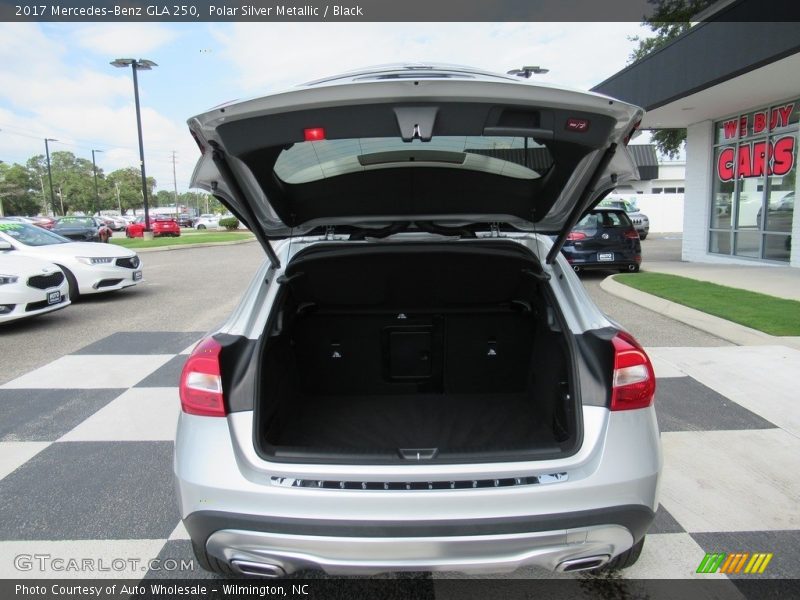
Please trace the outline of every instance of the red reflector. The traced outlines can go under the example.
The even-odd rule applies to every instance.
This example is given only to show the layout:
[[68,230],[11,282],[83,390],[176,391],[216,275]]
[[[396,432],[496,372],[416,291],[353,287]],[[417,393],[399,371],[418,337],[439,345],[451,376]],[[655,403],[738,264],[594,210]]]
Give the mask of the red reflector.
[[305,141],[319,141],[325,139],[325,132],[324,128],[305,128],[304,131],[304,137]]
[[569,131],[582,132],[588,131],[590,123],[588,120],[584,119],[573,118],[569,118],[566,123],[565,129]]
[[204,416],[225,416],[226,413],[222,391],[219,358],[222,347],[212,336],[203,340],[195,347],[184,366],[180,380],[179,392],[183,413]]
[[651,362],[641,346],[631,335],[624,332],[620,332],[611,340],[615,351],[611,405],[611,411],[627,410],[649,407],[653,402],[656,386],[655,374]]
[[572,241],[586,239],[587,237],[586,233],[573,231],[569,233],[566,239]]

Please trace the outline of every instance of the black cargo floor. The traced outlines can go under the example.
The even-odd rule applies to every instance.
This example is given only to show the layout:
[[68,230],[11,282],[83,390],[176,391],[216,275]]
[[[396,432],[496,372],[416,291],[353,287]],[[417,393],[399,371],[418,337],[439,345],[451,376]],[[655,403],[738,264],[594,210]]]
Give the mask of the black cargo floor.
[[513,394],[433,394],[362,396],[299,396],[273,420],[266,439],[271,445],[366,452],[405,448],[437,448],[441,451],[470,451],[474,452],[515,450],[546,446],[556,443],[551,428],[536,411],[536,404],[529,393]]

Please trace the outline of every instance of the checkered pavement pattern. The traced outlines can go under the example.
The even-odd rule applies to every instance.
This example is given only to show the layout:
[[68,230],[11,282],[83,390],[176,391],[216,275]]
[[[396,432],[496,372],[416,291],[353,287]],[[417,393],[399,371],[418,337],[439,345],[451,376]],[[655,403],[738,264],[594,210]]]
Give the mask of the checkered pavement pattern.
[[[0,386],[0,578],[85,577],[150,578],[171,577],[214,577],[199,568],[170,571],[145,570],[149,559],[191,560],[191,547],[176,506],[172,474],[173,437],[179,412],[177,384],[182,365],[200,332],[123,332],[114,334]],[[775,555],[762,577],[800,578],[800,393],[800,352],[780,346],[704,348],[649,348],[658,379],[656,405],[665,453],[660,507],[638,563],[621,574],[628,578],[726,577],[694,573],[705,552],[771,552]],[[139,559],[138,567],[92,573],[61,571],[18,571],[13,557],[23,554],[82,559]],[[578,574],[559,575],[532,568],[500,576],[513,578],[586,577]],[[461,577],[456,574],[436,573],[433,578]]]

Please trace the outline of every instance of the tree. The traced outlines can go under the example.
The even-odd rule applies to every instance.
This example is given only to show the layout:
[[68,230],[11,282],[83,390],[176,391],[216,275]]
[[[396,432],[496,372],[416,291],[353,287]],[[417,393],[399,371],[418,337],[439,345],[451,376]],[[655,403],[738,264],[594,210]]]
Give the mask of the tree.
[[[690,28],[690,18],[712,4],[714,0],[648,0],[658,5],[651,16],[642,20],[642,25],[648,26],[657,35],[643,39],[638,36],[631,37],[629,41],[638,42],[637,46],[629,57],[629,64],[647,56],[681,35]],[[652,134],[652,138],[660,153],[671,158],[677,157],[680,153],[686,138],[686,129],[661,129]]]
[[[141,186],[141,171],[135,167],[129,167],[114,171],[107,176],[106,180],[113,195],[112,206],[120,206],[123,213],[131,209],[135,210],[143,208],[143,202]],[[153,192],[156,182],[154,178],[148,176],[147,181],[147,185],[148,201],[153,197]],[[119,203],[116,202],[118,197]]]
[[95,205],[94,177],[92,161],[76,157],[72,152],[64,151],[58,151],[51,154],[51,168],[57,206],[57,210],[64,214],[77,211],[87,214],[93,214]]
[[5,215],[34,215],[40,211],[40,197],[36,193],[32,179],[26,167],[18,164],[9,165],[4,163],[0,163],[0,201]]

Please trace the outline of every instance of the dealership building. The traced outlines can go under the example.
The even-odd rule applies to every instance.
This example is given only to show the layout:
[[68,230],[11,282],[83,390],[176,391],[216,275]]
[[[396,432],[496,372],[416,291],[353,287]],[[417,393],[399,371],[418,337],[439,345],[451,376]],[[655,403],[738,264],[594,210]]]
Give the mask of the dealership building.
[[793,209],[800,187],[797,176],[798,126],[800,119],[800,23],[781,22],[778,14],[770,21],[770,3],[753,0],[721,0],[696,17],[698,23],[680,37],[594,87],[592,90],[642,106],[647,110],[641,129],[687,128],[683,240],[682,259],[691,261],[800,266],[800,218]]

